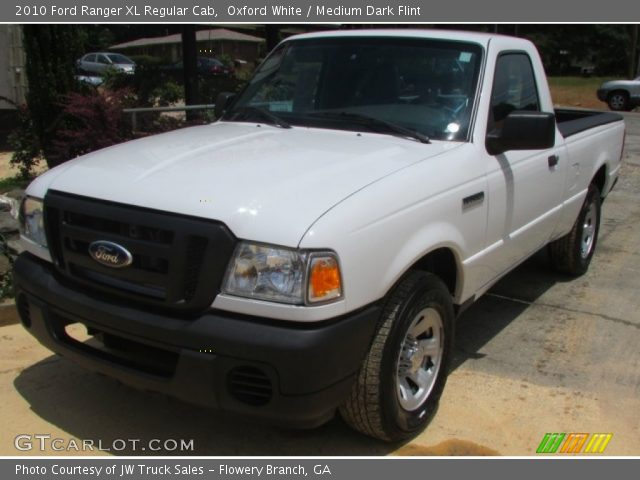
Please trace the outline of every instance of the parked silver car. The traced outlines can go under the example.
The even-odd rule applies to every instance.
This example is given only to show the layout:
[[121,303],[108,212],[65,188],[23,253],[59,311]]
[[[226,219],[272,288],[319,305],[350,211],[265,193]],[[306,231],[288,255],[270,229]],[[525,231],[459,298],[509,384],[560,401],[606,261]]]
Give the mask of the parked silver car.
[[109,69],[112,69],[133,75],[136,66],[134,61],[122,54],[110,52],[94,52],[86,54],[77,61],[77,66],[80,73],[100,74]]
[[640,105],[640,76],[632,80],[614,80],[603,83],[597,91],[597,96],[599,100],[606,102],[611,110],[620,111],[629,111]]

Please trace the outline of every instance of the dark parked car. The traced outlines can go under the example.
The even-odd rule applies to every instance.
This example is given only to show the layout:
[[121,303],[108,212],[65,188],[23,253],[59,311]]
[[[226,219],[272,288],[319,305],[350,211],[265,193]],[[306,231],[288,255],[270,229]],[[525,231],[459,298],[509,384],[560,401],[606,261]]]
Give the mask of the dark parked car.
[[110,52],[95,52],[86,54],[77,61],[77,66],[80,73],[86,73],[101,74],[106,70],[111,69],[125,73],[132,74],[134,73],[136,65],[134,61],[122,54]]
[[[212,76],[230,76],[234,74],[234,69],[225,65],[225,64],[216,58],[208,57],[197,57],[197,67],[198,75],[205,77]],[[181,61],[166,66],[162,69],[165,73],[177,78],[182,78],[183,66],[183,62]]]
[[632,80],[616,80],[605,82],[597,91],[597,95],[599,100],[606,102],[611,110],[620,111],[629,111],[640,105],[640,76]]

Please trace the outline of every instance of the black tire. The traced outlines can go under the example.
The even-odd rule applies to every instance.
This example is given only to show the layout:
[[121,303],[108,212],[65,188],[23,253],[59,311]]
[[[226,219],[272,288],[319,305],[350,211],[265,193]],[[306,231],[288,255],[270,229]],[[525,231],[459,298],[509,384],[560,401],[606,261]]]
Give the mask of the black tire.
[[610,109],[614,111],[630,111],[631,107],[628,93],[624,91],[615,91],[611,92],[607,98],[607,103]]
[[[428,423],[437,409],[438,402],[445,385],[453,348],[454,326],[454,313],[451,295],[442,281],[433,274],[421,272],[410,272],[396,286],[386,299],[374,339],[355,381],[349,397],[340,408],[340,414],[351,427],[364,434],[385,441],[397,441],[409,438],[421,431]],[[423,322],[418,316],[427,310],[432,318],[436,313],[440,316],[441,324],[438,334],[441,355],[438,368],[430,367],[431,357],[422,360],[425,366],[420,368],[434,368],[435,379],[429,388],[423,390],[427,396],[416,408],[409,410],[402,407],[399,393],[401,354],[409,328]],[[425,332],[426,341],[436,338],[432,328],[430,336]]]
[[[587,271],[596,248],[601,214],[601,199],[598,187],[591,184],[584,202],[577,219],[571,231],[567,235],[556,240],[549,245],[549,255],[552,268],[558,272],[574,276],[580,276]],[[587,247],[586,240],[587,235],[592,237]],[[593,232],[589,235],[588,226],[593,226]]]

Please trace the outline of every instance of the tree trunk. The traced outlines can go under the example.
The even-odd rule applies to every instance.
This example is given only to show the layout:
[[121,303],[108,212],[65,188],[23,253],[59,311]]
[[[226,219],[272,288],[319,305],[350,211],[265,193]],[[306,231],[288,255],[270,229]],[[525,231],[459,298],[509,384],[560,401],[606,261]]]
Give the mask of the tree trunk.
[[[198,82],[197,59],[196,26],[188,24],[182,26],[182,47],[185,100],[185,105],[198,105]],[[188,121],[192,121],[197,120],[200,116],[198,111],[187,111],[186,116]]]
[[628,76],[631,79],[635,78],[636,73],[638,70],[638,24],[631,25],[631,39]]
[[280,40],[279,34],[280,32],[280,26],[272,24],[265,24],[265,32],[267,53],[271,52],[279,42]]

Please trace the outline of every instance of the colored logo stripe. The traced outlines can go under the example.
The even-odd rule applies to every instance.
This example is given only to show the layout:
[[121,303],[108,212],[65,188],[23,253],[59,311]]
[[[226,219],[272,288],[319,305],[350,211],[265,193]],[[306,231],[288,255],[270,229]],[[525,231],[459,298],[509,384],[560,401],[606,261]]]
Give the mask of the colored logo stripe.
[[565,433],[546,433],[537,449],[535,453],[555,453],[560,445],[565,436]]
[[588,433],[572,433],[568,434],[564,443],[561,448],[560,453],[580,453],[581,450],[589,435]]
[[[612,433],[593,433],[589,439],[590,433],[546,433],[543,438],[538,447],[535,453],[552,454],[557,452],[567,454],[588,453],[595,454],[604,452],[613,435]],[[586,442],[586,446],[583,450]]]
[[585,453],[603,453],[606,447],[611,439],[613,435],[610,433],[601,433],[597,434],[593,434],[590,440],[585,449]]

